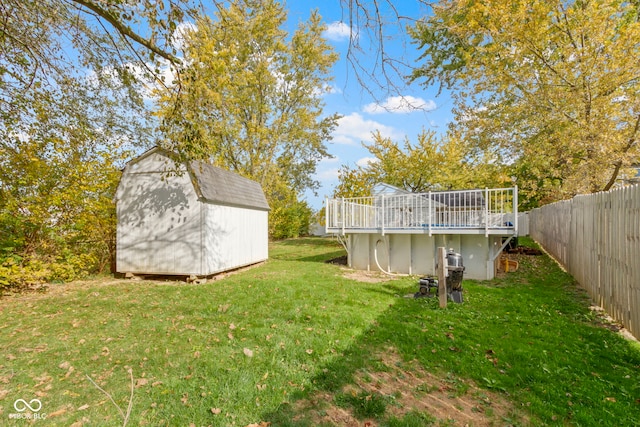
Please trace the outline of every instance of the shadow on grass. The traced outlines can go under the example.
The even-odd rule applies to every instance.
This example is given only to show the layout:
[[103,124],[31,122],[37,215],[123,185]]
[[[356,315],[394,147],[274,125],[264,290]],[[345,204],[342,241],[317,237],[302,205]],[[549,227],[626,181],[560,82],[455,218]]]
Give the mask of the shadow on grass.
[[[379,357],[390,351],[397,353],[403,363],[414,363],[422,369],[460,387],[478,387],[507,401],[512,408],[499,414],[498,424],[521,425],[592,425],[607,426],[636,425],[640,417],[640,346],[601,326],[601,321],[589,308],[588,300],[570,276],[560,270],[547,256],[533,258],[522,254],[519,271],[490,282],[465,281],[465,302],[439,309],[437,299],[409,299],[401,296],[415,290],[406,283],[384,285],[385,290],[399,297],[343,354],[319,371],[312,380],[313,388],[289,397],[291,402],[262,417],[273,426],[292,426],[317,425],[319,420],[340,426],[340,418],[326,418],[331,411],[327,404],[358,414],[358,402],[366,403],[375,396],[371,393],[363,395],[357,383],[363,372],[376,372],[383,368]],[[394,397],[382,394],[383,406],[370,416],[360,415],[360,424],[371,418],[381,425],[429,425],[424,420],[431,416],[407,408],[403,419],[394,418],[387,409],[394,405]],[[430,399],[430,392],[419,394],[416,390],[404,391],[418,394],[424,399]],[[489,417],[492,402],[487,403]],[[320,403],[319,394],[327,399]],[[412,424],[414,418],[423,420]]]
[[302,245],[307,245],[314,246],[325,247],[329,244],[333,244],[333,240],[328,239],[325,237],[301,237],[295,238],[278,240],[279,245],[298,247]]
[[[269,254],[271,259],[291,261],[312,262],[323,262],[346,255],[345,251],[337,241],[325,238],[315,237],[290,239],[278,241],[278,246],[285,250],[273,251]],[[335,248],[335,250],[329,252],[328,248]]]
[[325,252],[321,254],[317,255],[307,256],[297,256],[289,254],[279,255],[273,255],[270,257],[271,259],[291,261],[310,262],[315,262],[324,263],[336,258],[343,256],[346,252],[343,250],[337,250],[332,252]]

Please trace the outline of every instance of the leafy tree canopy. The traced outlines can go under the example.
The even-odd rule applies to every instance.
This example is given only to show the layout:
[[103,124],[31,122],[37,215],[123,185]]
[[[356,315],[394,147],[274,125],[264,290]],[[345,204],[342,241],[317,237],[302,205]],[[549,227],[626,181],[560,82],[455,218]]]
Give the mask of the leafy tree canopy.
[[[51,280],[64,280],[109,267],[112,258],[115,223],[112,195],[119,176],[118,167],[134,145],[147,145],[150,139],[149,127],[144,114],[145,104],[140,76],[159,77],[158,68],[162,63],[177,63],[171,37],[178,23],[195,10],[188,2],[180,0],[129,2],[120,1],[62,0],[26,1],[0,0],[2,28],[0,35],[0,286]],[[135,32],[134,28],[146,28],[144,34]]]
[[412,28],[412,36],[423,52],[421,65],[411,78],[428,86],[436,85],[453,91],[456,104],[456,128],[461,130],[462,137],[479,149],[491,152],[505,164],[513,167],[523,194],[535,204],[560,199],[584,192],[594,192],[611,188],[622,169],[640,160],[640,62],[636,60],[640,55],[640,5],[637,1],[599,0],[564,1],[512,0],[472,1],[446,0],[432,5],[432,13]]
[[331,79],[329,72],[337,57],[321,35],[324,28],[317,12],[307,22],[301,23],[293,34],[288,34],[282,27],[287,17],[284,7],[276,1],[236,0],[217,10],[213,19],[200,18],[195,27],[185,33],[184,66],[180,69],[181,85],[177,94],[172,90],[159,92],[161,107],[158,113],[162,121],[166,147],[188,158],[199,158],[229,169],[259,182],[265,191],[274,213],[272,220],[291,217],[280,212],[288,206],[297,209],[297,197],[304,190],[318,188],[312,177],[318,161],[328,155],[324,145],[336,123],[337,116],[324,116],[321,96]]
[[355,168],[343,167],[340,171],[340,182],[334,193],[334,197],[349,197],[368,196],[375,184],[383,182],[413,192],[419,192],[496,187],[511,185],[509,177],[504,175],[503,169],[497,166],[481,152],[474,153],[458,136],[452,133],[440,138],[433,132],[423,131],[417,138],[417,143],[411,143],[408,138],[400,144],[378,133],[373,134],[373,143],[364,145],[375,158],[366,165]]

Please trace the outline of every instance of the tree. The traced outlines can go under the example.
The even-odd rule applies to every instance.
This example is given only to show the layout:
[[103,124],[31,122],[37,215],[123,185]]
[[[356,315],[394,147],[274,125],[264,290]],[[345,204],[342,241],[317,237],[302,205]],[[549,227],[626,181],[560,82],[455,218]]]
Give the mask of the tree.
[[[31,105],[35,120],[19,124],[20,134],[14,128],[0,128],[0,248],[0,285],[34,283],[45,280],[68,280],[91,272],[102,271],[110,266],[114,251],[115,212],[112,199],[119,176],[118,168],[127,152],[123,148],[134,135],[129,134],[128,119],[118,116],[118,109],[114,109],[115,100],[110,101],[89,88],[80,86],[78,81],[71,79],[57,92],[49,92],[50,98]],[[51,107],[57,105],[61,114],[51,114]],[[75,92],[73,97],[64,96],[71,91]]]
[[379,132],[373,134],[373,143],[364,145],[376,159],[363,166],[353,169],[344,166],[340,171],[340,182],[334,193],[334,197],[349,197],[368,196],[376,183],[384,182],[412,192],[421,192],[491,187],[508,185],[510,178],[489,159],[482,157],[483,153],[474,154],[458,136],[451,132],[439,139],[434,132],[424,131],[418,135],[417,141],[414,145],[407,139],[401,144],[382,136]]
[[454,93],[456,105],[456,128],[463,129],[463,137],[480,149],[490,151],[514,170],[523,193],[535,204],[564,198],[583,192],[610,190],[622,168],[640,160],[640,63],[633,59],[640,56],[639,3],[611,0],[539,1],[535,0],[470,2],[447,0],[432,5],[432,13],[414,27],[412,33],[422,52],[422,64],[411,77],[427,86],[438,84]]
[[[115,225],[112,197],[124,156],[130,147],[147,145],[150,139],[144,112],[145,106],[142,77],[159,78],[158,67],[167,62],[180,62],[173,53],[172,36],[178,23],[195,10],[184,0],[129,2],[99,2],[88,0],[49,0],[34,2],[0,0],[1,31],[0,36],[0,285],[53,280],[65,280],[90,271],[99,271],[109,265],[114,249],[113,244]],[[146,28],[144,36],[132,29],[141,25]]]
[[[298,197],[304,189],[315,189],[319,185],[312,178],[317,162],[328,154],[324,145],[336,123],[337,115],[323,117],[321,96],[330,81],[330,68],[338,57],[322,37],[323,26],[317,13],[313,13],[309,21],[302,23],[290,37],[282,27],[286,20],[286,11],[277,1],[251,0],[237,0],[217,9],[215,19],[201,18],[194,29],[185,34],[185,66],[179,70],[183,80],[176,98],[172,91],[160,93],[160,115],[165,133],[165,147],[187,158],[205,160],[255,180],[261,184],[274,211],[297,205]],[[272,219],[290,217],[272,215]]]

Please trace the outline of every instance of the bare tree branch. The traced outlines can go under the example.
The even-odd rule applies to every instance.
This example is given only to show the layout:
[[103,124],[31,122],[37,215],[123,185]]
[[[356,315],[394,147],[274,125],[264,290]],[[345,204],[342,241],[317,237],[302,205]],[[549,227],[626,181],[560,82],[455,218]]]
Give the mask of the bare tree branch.
[[112,12],[101,7],[92,1],[80,0],[69,0],[79,5],[92,11],[109,22],[118,32],[126,38],[130,39],[143,46],[157,55],[173,63],[179,63],[180,59],[174,55],[160,48],[150,39],[146,39],[135,32],[128,26],[114,16]]

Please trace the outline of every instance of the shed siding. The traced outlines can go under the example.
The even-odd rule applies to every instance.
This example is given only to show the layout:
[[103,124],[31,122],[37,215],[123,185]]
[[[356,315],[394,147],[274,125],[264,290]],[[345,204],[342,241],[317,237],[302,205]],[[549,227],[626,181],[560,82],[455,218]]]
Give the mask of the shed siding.
[[[268,258],[268,206],[261,189],[256,183],[224,171],[204,168],[195,172],[189,170],[183,165],[177,165],[163,151],[150,151],[130,163],[125,169],[116,193],[117,213],[117,271],[122,273],[205,276],[263,261]],[[207,199],[206,194],[228,192],[231,184],[235,184],[235,191],[248,191],[247,199],[256,203],[255,207],[238,207],[225,200],[221,201]],[[204,195],[197,190],[196,181],[203,178],[200,187],[208,191]]]
[[122,272],[164,274],[202,274],[202,253],[200,245],[202,227],[200,219],[201,207],[188,173],[167,177],[165,171],[169,168],[175,168],[166,157],[154,154],[143,159],[126,170],[117,191],[117,215],[118,219],[117,238],[117,271]]
[[211,274],[263,261],[268,258],[268,212],[228,206],[215,205],[207,203],[203,205],[204,213],[204,226],[203,245],[205,249],[204,263],[207,274]]

